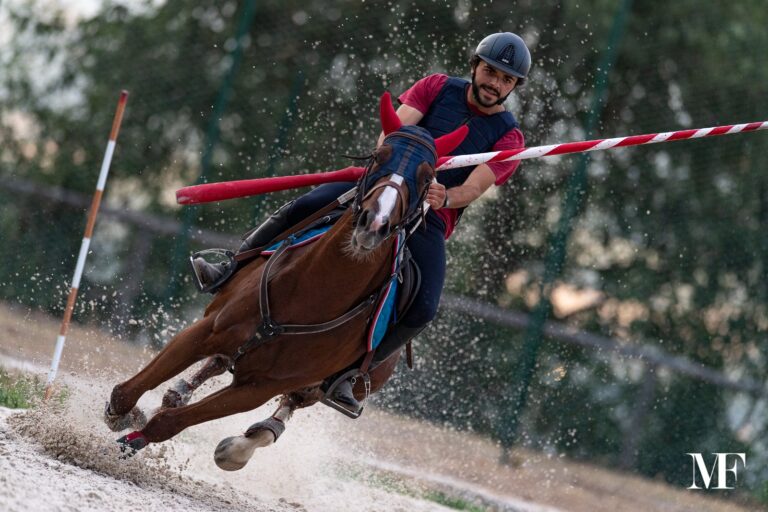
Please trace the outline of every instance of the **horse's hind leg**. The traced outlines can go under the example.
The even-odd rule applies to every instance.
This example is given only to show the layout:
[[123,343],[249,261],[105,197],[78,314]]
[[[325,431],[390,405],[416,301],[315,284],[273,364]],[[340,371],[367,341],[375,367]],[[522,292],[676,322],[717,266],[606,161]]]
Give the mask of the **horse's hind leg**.
[[[229,471],[235,471],[244,467],[252,456],[256,448],[262,448],[275,443],[285,430],[287,422],[296,410],[314,405],[321,400],[324,393],[319,386],[306,388],[283,395],[276,410],[271,417],[253,424],[249,427],[243,435],[228,437],[224,439],[218,444],[214,454],[214,460],[219,468]],[[400,355],[396,354],[372,369],[370,373],[371,379],[371,392],[377,392],[390,377],[393,372]],[[356,397],[361,400],[366,397],[362,378],[354,389]]]
[[285,424],[292,416],[295,410],[313,405],[323,396],[319,388],[315,387],[291,393],[282,396],[276,411],[268,418],[250,426],[243,435],[228,437],[224,439],[217,445],[214,455],[215,462],[219,468],[229,471],[239,470],[247,464],[256,449],[268,446],[275,443],[285,429]]
[[230,363],[230,359],[221,355],[217,355],[207,359],[200,370],[193,375],[189,382],[183,379],[177,380],[173,387],[168,389],[164,395],[162,401],[162,407],[179,407],[187,404],[193,392],[209,379],[222,374],[226,371]]
[[188,367],[206,356],[207,345],[204,341],[210,336],[214,319],[212,315],[204,318],[177,334],[155,358],[148,363],[142,370],[129,380],[117,385],[113,388],[107,410],[107,416],[118,417],[125,415],[131,411],[141,396],[147,391],[153,389],[184,370]]

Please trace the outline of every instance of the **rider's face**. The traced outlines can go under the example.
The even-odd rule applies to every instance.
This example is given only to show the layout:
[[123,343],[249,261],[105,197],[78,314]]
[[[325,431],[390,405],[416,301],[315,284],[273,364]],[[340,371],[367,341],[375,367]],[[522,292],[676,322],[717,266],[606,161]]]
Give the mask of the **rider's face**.
[[516,77],[506,74],[496,69],[482,60],[474,69],[474,82],[477,92],[475,98],[482,107],[488,108],[498,104],[499,100],[505,98],[514,88],[518,80]]

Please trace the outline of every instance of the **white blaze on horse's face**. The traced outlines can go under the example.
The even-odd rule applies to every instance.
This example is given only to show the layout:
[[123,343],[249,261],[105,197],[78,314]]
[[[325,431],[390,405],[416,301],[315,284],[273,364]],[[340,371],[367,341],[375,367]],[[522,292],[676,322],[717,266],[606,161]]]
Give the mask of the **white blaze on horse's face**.
[[[370,226],[371,231],[376,231],[388,223],[397,204],[399,194],[396,188],[391,186],[386,186],[377,199],[377,211],[375,217]],[[389,181],[394,183],[399,186],[403,184],[404,178],[400,175],[392,174]]]

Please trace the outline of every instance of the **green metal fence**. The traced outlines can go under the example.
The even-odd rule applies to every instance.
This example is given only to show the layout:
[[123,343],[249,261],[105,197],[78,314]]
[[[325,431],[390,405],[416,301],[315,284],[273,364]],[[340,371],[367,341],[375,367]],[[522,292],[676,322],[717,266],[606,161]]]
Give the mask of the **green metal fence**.
[[[291,196],[290,192],[181,210],[173,201],[173,190],[200,180],[217,181],[335,169],[349,164],[341,155],[369,151],[377,137],[376,99],[384,89],[397,93],[431,71],[467,76],[469,51],[488,32],[511,29],[526,38],[535,59],[530,81],[508,102],[531,145],[763,120],[768,116],[767,11],[758,0],[671,3],[602,1],[443,2],[261,1],[236,2],[168,2],[137,7],[107,2],[96,17],[56,16],[35,2],[0,3],[0,31],[11,35],[0,51],[0,214],[1,298],[58,313],[62,309],[116,94],[123,87],[132,92],[103,205],[114,212],[98,220],[75,320],[105,323],[132,340],[159,344],[188,319],[198,315],[206,299],[195,294],[183,262],[188,251],[232,240]],[[688,452],[746,452],[750,469],[739,492],[763,499],[765,402],[761,392],[768,341],[768,233],[768,182],[762,161],[768,138],[761,133],[605,152],[586,159],[559,157],[526,162],[509,182],[471,207],[449,245],[449,293],[530,319],[520,327],[447,307],[418,344],[420,372],[404,373],[377,399],[381,405],[495,436],[504,448],[522,444],[688,485],[691,471]],[[566,341],[548,321],[613,343],[585,345]],[[633,355],[632,349],[657,351],[654,357]]]

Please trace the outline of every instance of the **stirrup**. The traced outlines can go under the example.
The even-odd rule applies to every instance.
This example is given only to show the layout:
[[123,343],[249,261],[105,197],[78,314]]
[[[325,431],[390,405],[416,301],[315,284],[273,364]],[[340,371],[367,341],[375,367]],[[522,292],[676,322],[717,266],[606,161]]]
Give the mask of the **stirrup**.
[[[322,403],[353,419],[357,419],[363,412],[365,403],[370,393],[371,385],[368,373],[361,374],[359,369],[352,369],[337,377],[329,387],[321,400]],[[349,410],[333,400],[333,395],[337,387],[343,382],[352,378],[353,389],[356,378],[361,376],[363,379],[366,393],[359,410],[355,412]]]
[[[235,258],[235,253],[229,250],[215,248],[213,249],[206,249],[195,253],[190,256],[189,261],[192,268],[195,279],[195,284],[199,291],[205,293],[215,293],[235,272],[237,265]],[[212,283],[207,284],[203,284],[203,279],[194,263],[195,258],[202,257],[205,261],[209,261],[205,258],[213,255],[219,257],[219,260],[223,257],[227,258],[228,262],[224,269],[221,277]],[[218,261],[214,264],[220,264],[224,261]]]

